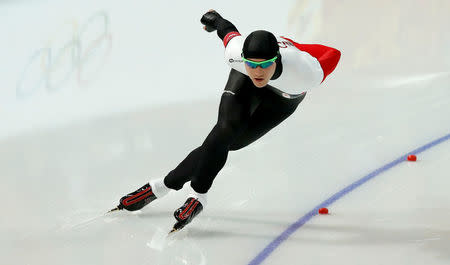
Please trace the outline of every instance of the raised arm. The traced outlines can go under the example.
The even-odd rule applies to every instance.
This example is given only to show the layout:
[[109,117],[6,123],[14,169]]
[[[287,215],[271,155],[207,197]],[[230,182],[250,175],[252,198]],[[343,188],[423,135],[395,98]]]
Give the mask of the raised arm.
[[201,17],[201,23],[205,25],[204,28],[206,31],[211,32],[217,30],[217,34],[222,41],[226,48],[231,39],[237,36],[241,35],[235,26],[229,21],[225,19],[218,13],[214,10],[211,9]]

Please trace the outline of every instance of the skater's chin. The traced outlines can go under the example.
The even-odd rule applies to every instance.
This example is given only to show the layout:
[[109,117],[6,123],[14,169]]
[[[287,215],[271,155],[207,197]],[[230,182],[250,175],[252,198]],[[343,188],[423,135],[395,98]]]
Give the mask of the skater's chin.
[[261,88],[267,86],[268,82],[266,79],[262,78],[252,78],[252,81],[255,86],[259,88]]

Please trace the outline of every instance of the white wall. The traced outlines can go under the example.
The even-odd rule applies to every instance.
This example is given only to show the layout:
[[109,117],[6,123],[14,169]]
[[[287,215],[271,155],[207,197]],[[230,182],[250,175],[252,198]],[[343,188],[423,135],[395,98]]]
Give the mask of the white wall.
[[[4,1],[0,3],[0,28],[3,37],[0,44],[1,72],[0,107],[0,137],[45,127],[52,127],[82,119],[172,102],[206,98],[218,98],[226,80],[228,69],[222,60],[223,48],[215,33],[209,34],[203,31],[199,20],[202,14],[210,8],[214,8],[235,24],[243,34],[262,28],[292,37],[301,42],[326,44],[342,50],[342,59],[335,73],[341,77],[338,82],[345,87],[363,80],[389,86],[410,80],[411,75],[420,80],[448,74],[450,67],[450,59],[444,51],[450,44],[450,36],[447,32],[448,20],[447,12],[450,8],[448,1],[381,1],[371,2],[353,1],[291,0],[280,3],[273,1],[134,1],[128,4],[121,1],[43,1]],[[330,76],[328,85],[334,85]]]
[[209,8],[214,8],[234,23],[244,33],[258,27],[281,32],[286,30],[288,12],[292,1],[286,1],[286,5],[277,5],[269,1],[232,1],[225,4],[221,1],[135,1],[128,3],[121,1],[49,1],[11,1],[0,3],[0,29],[3,34],[0,52],[1,63],[0,118],[0,137],[43,127],[52,127],[59,124],[132,109],[177,101],[186,101],[219,95],[226,81],[228,69],[223,62],[223,48],[220,40],[215,33],[209,34],[202,30],[200,18]]

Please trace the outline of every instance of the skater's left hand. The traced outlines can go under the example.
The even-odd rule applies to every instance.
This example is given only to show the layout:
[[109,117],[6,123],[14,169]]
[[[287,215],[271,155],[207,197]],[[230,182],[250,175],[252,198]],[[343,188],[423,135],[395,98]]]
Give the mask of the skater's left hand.
[[203,28],[205,30],[209,32],[213,32],[213,31],[217,30],[217,25],[219,20],[222,19],[222,18],[219,13],[212,9],[211,8],[208,12],[203,15],[201,19],[201,23],[205,25]]

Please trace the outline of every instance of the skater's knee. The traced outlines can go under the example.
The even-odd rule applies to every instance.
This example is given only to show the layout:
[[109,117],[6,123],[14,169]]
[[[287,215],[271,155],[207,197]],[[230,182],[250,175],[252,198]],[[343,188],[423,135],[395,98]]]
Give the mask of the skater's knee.
[[185,178],[175,177],[173,174],[174,171],[171,171],[168,176],[164,179],[164,184],[167,188],[178,191],[179,190],[181,190],[186,182],[186,180]]
[[249,145],[258,139],[258,138],[263,135],[259,135],[257,134],[251,130],[247,130],[245,131],[239,135],[239,137],[234,140],[230,146],[230,151],[236,151],[241,149]]
[[191,186],[196,192],[201,193],[207,193],[210,188],[211,188],[212,184],[213,181],[209,179],[208,180],[204,179],[203,180],[197,179],[193,179],[191,182]]
[[250,145],[256,141],[261,137],[264,135],[262,134],[260,135],[244,134],[241,136],[234,142],[230,145],[230,151],[236,151],[244,148]]
[[232,151],[236,151],[241,149],[245,147],[248,144],[244,144],[240,142],[235,142],[231,144],[229,150]]

